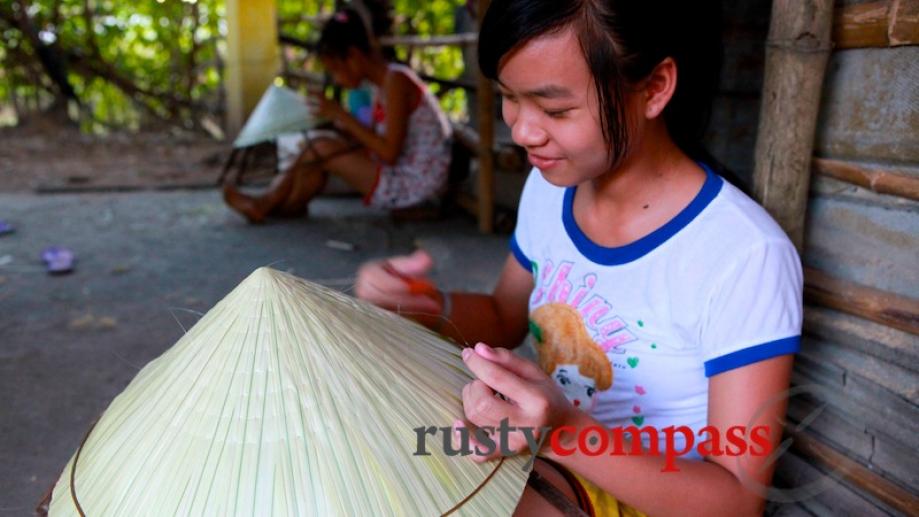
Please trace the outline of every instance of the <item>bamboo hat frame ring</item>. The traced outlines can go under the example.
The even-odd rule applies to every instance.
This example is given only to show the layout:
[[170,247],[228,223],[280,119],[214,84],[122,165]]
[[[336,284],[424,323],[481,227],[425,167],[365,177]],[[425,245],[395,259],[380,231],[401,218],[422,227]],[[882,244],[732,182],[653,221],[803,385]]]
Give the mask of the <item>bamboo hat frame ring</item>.
[[[98,419],[88,429],[77,450],[70,469],[69,480],[72,499],[80,517],[86,517],[78,499],[75,486],[75,474],[78,461],[82,450]],[[473,491],[454,506],[442,514],[441,517],[446,517],[454,513],[475,496],[494,476],[504,463],[503,456],[495,465],[494,469],[489,474]]]

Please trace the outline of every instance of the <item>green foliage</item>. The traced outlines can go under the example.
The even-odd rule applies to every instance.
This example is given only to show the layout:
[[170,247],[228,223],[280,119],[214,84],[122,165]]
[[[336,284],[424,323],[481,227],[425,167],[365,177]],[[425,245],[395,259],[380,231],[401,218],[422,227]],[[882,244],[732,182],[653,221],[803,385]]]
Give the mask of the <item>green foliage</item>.
[[[0,103],[0,124],[11,121],[10,113],[24,114],[46,108],[56,100],[62,100],[61,90],[37,56],[35,37],[66,62],[66,78],[80,103],[79,118],[83,128],[94,131],[112,127],[134,129],[165,121],[189,129],[198,127],[202,116],[209,116],[219,121],[223,113],[221,86],[223,74],[222,58],[226,34],[224,0],[1,0],[0,5]],[[463,0],[394,0],[395,33],[425,35],[453,33],[453,13]],[[282,33],[304,40],[314,40],[318,33],[318,25],[307,20],[333,10],[333,0],[277,0],[277,12]],[[459,48],[415,49],[410,56],[405,49],[397,49],[399,56],[430,75],[452,79],[462,74],[463,62]],[[455,117],[461,117],[465,109],[464,92],[455,89],[442,96],[443,107]],[[297,67],[305,60],[302,52],[287,49],[290,64]],[[32,33],[22,28],[23,13],[27,13]]]

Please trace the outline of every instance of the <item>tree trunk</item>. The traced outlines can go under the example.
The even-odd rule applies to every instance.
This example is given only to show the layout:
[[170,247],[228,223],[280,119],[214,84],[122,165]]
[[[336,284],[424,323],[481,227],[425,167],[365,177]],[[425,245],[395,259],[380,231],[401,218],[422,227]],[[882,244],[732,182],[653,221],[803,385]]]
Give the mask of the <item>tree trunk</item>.
[[26,0],[20,0],[16,3],[20,6],[17,13],[6,9],[0,9],[0,16],[23,34],[33,48],[37,57],[43,68],[46,75],[56,86],[58,95],[62,97],[56,103],[66,104],[66,100],[72,100],[78,103],[81,102],[68,78],[67,63],[63,56],[56,46],[45,44],[40,38],[37,31],[27,13],[29,5]]

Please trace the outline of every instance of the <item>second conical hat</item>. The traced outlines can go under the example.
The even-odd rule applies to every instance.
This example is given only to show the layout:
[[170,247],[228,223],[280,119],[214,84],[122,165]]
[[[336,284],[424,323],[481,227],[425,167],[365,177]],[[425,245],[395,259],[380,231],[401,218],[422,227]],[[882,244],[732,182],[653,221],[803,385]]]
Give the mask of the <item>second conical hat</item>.
[[281,86],[271,85],[265,92],[256,107],[251,114],[234,142],[234,147],[240,148],[271,140],[284,133],[292,133],[309,130],[315,127],[320,122],[310,111],[306,105],[305,99],[292,90]]
[[279,515],[440,515],[455,509],[459,515],[511,515],[521,495],[527,475],[523,457],[477,465],[467,457],[446,455],[439,438],[427,440],[429,456],[417,455],[417,427],[448,427],[462,412],[460,391],[471,378],[455,347],[414,323],[365,303],[289,275],[261,267],[205,315],[177,344],[146,366],[106,410],[64,470],[53,491],[49,515],[61,515]]

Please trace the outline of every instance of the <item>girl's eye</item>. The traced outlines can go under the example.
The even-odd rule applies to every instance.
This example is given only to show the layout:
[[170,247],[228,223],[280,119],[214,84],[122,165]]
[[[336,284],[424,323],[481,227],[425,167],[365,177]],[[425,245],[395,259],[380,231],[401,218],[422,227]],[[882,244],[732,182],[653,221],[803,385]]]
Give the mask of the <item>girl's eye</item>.
[[562,375],[558,375],[557,378],[558,382],[562,385],[566,385],[570,382],[568,378]]
[[561,110],[544,110],[544,113],[548,116],[552,118],[563,118],[565,114],[572,110],[570,109],[563,109]]
[[587,388],[586,392],[588,397],[592,397],[594,395],[595,391],[596,390],[592,387],[587,387]]

